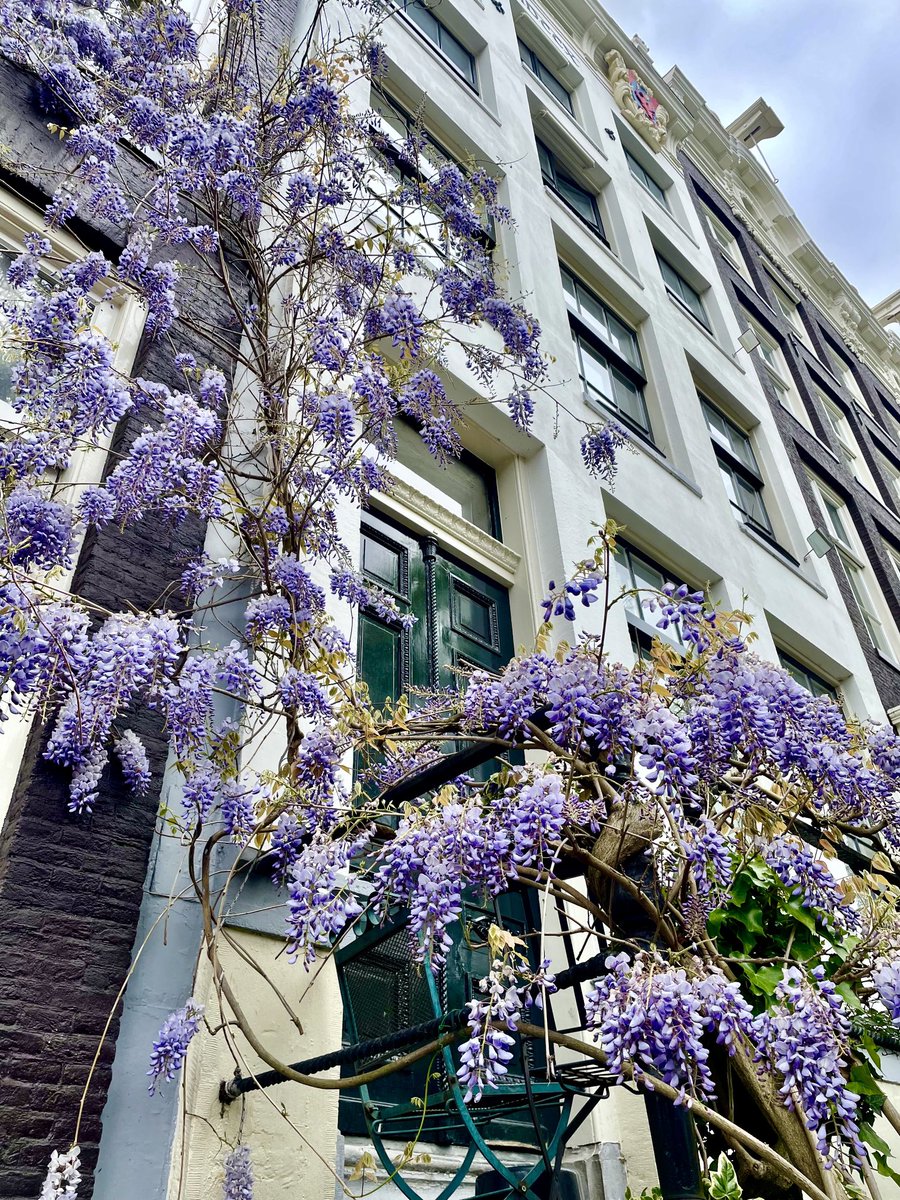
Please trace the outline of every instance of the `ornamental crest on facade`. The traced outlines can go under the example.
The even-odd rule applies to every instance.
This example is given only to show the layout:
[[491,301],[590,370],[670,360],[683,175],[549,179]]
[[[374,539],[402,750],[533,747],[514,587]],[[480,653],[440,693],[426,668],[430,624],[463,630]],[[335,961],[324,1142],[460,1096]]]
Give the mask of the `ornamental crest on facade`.
[[669,113],[634,70],[627,67],[621,54],[616,49],[606,53],[610,82],[615,99],[627,120],[655,150],[661,149],[667,137]]

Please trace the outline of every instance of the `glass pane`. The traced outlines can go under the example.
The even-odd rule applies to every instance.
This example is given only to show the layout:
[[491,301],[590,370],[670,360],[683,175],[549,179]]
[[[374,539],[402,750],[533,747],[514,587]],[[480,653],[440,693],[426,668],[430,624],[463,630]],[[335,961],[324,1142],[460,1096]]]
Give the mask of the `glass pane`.
[[549,150],[539,141],[537,145],[541,170],[543,176],[546,182],[554,187],[555,173],[553,158]]
[[579,287],[578,294],[579,310],[589,323],[604,339],[615,345],[610,336],[609,325],[609,314],[605,307],[590,293],[586,289]]
[[825,496],[824,501],[826,512],[831,524],[833,531],[839,540],[849,546],[849,541],[846,528],[843,523],[839,508]]
[[362,567],[364,574],[393,591],[399,594],[401,577],[400,566],[400,556],[402,552],[391,548],[363,533],[362,542]]
[[588,388],[603,398],[606,403],[612,402],[613,394],[609,368],[605,359],[588,343],[584,339],[577,339],[582,367],[582,377],[585,384]]
[[744,433],[729,422],[727,422],[727,429],[731,450],[737,458],[754,471],[758,469],[750,440]]
[[736,476],[736,485],[739,491],[741,507],[751,523],[771,533],[771,525],[762,498],[761,491],[746,480]]
[[617,369],[613,368],[614,394],[618,408],[635,424],[644,430],[648,430],[648,422],[644,403],[642,390]]
[[445,467],[441,467],[429,452],[416,430],[403,422],[396,422],[395,429],[397,440],[397,463],[392,468],[399,477],[405,479],[420,491],[438,501],[443,507],[470,522],[491,535],[495,535],[492,517],[490,478],[494,473],[486,465],[482,473],[467,461],[453,460]]
[[561,267],[561,276],[563,289],[567,299],[577,308],[581,307],[578,287],[574,278],[566,269]]
[[569,92],[541,62],[536,59],[538,77],[544,85],[568,111],[572,113],[572,104]]
[[440,35],[440,47],[444,54],[466,79],[474,86],[476,81],[474,58],[464,46],[445,28],[441,26]]
[[596,230],[601,231],[601,227],[594,197],[569,178],[557,175],[556,189],[562,197],[583,219],[586,223]]
[[700,295],[688,284],[682,280],[682,297],[687,307],[700,323],[707,326],[707,319],[704,306]]
[[681,278],[668,263],[664,258],[658,257],[659,264],[662,276],[667,286],[678,296],[682,296]]
[[517,39],[518,46],[521,62],[531,69],[533,69],[532,52],[521,39]]
[[440,45],[440,26],[436,18],[417,0],[407,4],[406,9],[407,14],[432,41]]
[[608,313],[609,342],[628,362],[639,370],[643,368],[636,337],[633,331],[611,313]]

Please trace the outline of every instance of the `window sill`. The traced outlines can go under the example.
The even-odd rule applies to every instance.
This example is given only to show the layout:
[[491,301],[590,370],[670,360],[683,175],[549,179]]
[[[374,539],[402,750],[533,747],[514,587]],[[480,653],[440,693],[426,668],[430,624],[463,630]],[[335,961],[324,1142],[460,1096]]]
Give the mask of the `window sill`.
[[735,357],[726,350],[711,331],[699,321],[681,301],[667,288],[666,294],[669,301],[679,312],[690,320],[692,324],[716,349],[722,355],[731,363],[732,367],[742,374],[746,374],[745,368],[742,367]]
[[[661,450],[652,442],[644,438],[620,422],[619,423],[629,443],[644,453],[656,464],[700,499],[703,495],[702,490],[696,482],[672,465]],[[597,407],[590,402],[586,400],[593,408]],[[614,415],[610,414],[612,420],[616,419]]]
[[399,18],[402,28],[410,33],[422,46],[445,73],[464,89],[468,102],[476,105],[499,127],[502,123],[499,117],[487,104],[476,86],[472,84],[460,71],[456,69],[440,50],[401,10],[396,10],[393,15]]
[[591,236],[593,244],[601,249],[616,266],[620,270],[641,290],[645,290],[644,285],[640,278],[626,266],[609,244],[603,241],[580,216],[545,183],[543,183],[545,193],[558,208],[575,221],[578,227],[587,231]]
[[802,570],[800,565],[788,552],[757,533],[743,522],[735,522],[747,537],[760,546],[821,596],[827,599],[828,594],[825,588],[811,578]]

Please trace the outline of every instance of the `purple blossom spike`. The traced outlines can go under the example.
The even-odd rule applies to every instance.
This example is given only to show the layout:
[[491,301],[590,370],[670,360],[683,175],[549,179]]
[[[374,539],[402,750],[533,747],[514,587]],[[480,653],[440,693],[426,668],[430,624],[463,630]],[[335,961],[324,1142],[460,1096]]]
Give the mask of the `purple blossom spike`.
[[204,1009],[191,997],[182,1008],[171,1013],[163,1025],[158,1036],[153,1045],[150,1061],[150,1068],[147,1073],[151,1080],[148,1090],[150,1095],[154,1094],[157,1087],[162,1079],[171,1082],[183,1064],[190,1042],[199,1029]]
[[249,1147],[241,1145],[231,1151],[226,1160],[223,1193],[223,1200],[253,1200],[253,1177]]

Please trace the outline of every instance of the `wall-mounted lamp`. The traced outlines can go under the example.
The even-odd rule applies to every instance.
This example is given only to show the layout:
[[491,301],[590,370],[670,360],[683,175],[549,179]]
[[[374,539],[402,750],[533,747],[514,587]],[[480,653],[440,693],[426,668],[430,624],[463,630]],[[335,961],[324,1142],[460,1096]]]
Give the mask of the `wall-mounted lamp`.
[[807,539],[810,549],[808,553],[804,557],[804,562],[812,553],[821,559],[835,544],[833,539],[825,532],[818,528],[815,528]]
[[760,340],[755,330],[751,327],[744,331],[738,338],[739,345],[749,354],[760,346]]

